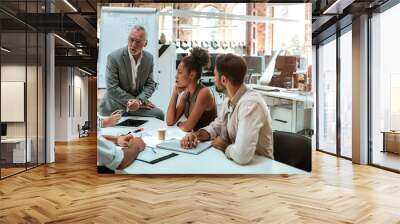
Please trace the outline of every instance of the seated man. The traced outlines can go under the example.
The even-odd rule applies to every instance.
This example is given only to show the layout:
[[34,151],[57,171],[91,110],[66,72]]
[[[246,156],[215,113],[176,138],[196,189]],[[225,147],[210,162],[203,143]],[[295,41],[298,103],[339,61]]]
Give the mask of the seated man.
[[217,118],[209,125],[196,132],[186,135],[181,141],[182,147],[187,149],[194,148],[199,141],[213,140],[212,145],[225,153],[226,157],[241,165],[248,164],[252,159],[255,154],[271,158],[273,158],[273,139],[271,125],[271,120],[268,108],[261,95],[255,91],[249,89],[244,85],[243,81],[247,71],[247,67],[245,62],[241,57],[231,54],[217,56],[214,72],[215,82],[217,90],[224,93],[227,97],[223,103],[221,112]]
[[142,26],[134,26],[128,37],[128,45],[122,48],[116,50],[108,55],[106,71],[106,78],[107,90],[100,104],[100,114],[103,116],[108,116],[114,111],[120,109],[127,110],[129,116],[140,116],[155,117],[163,121],[164,117],[163,112],[148,100],[152,95],[157,85],[153,79],[153,56],[148,52],[142,49],[147,45],[147,34],[145,30]]
[[[124,136],[111,136],[107,135],[103,136],[98,136],[97,154],[98,162],[98,166],[105,166],[109,169],[113,170],[120,169],[124,169],[131,165],[141,151],[143,151],[145,147],[145,144],[141,138],[136,138],[129,134]],[[124,147],[121,150],[116,145]]]
[[[200,79],[202,72],[202,67],[208,64],[209,60],[208,52],[206,50],[196,47],[191,50],[191,55],[185,57],[180,63],[177,70],[176,79],[176,84],[169,103],[166,120],[167,125],[171,126],[178,122],[178,127],[187,132],[194,130],[196,131],[208,125],[216,118],[217,113],[215,100],[212,91],[201,83]],[[187,119],[185,122],[179,122],[178,121],[184,113]],[[182,97],[179,103],[177,103],[178,97],[182,92]]]

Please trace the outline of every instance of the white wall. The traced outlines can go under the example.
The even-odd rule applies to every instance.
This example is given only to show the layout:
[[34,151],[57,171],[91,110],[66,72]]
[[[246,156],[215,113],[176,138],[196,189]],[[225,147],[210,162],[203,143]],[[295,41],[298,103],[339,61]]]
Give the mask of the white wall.
[[[25,134],[32,144],[30,145],[32,158],[32,162],[36,162],[36,158],[39,159],[38,163],[44,163],[44,152],[45,148],[44,136],[45,132],[44,127],[45,123],[44,116],[44,92],[45,94],[44,85],[44,75],[42,71],[42,67],[22,64],[3,64],[1,67],[1,81],[12,81],[25,82],[26,86],[26,108],[24,105],[22,111],[24,114],[26,109],[27,120],[23,122],[7,122],[7,138],[25,138]],[[1,108],[2,111],[8,113],[13,113],[12,109],[8,108]],[[6,95],[1,97],[7,97]],[[40,155],[37,157],[37,153]]]
[[158,64],[157,69],[158,67],[157,75],[154,75],[155,79],[159,76],[159,80],[155,80],[158,84],[157,88],[150,99],[150,100],[166,114],[170,98],[172,94],[173,87],[175,86],[176,66],[176,45],[170,45],[164,53],[159,57],[157,62]]
[[82,126],[88,119],[88,78],[84,76],[79,70],[71,67],[56,67],[55,98],[55,124],[56,126],[55,141],[67,141],[79,138],[78,128],[78,124]]
[[[26,74],[26,68],[29,75],[30,74],[36,74],[36,67],[30,66],[25,67],[25,65],[14,65],[11,64],[7,65],[2,65],[1,70],[1,81],[11,81],[26,82],[25,78]],[[26,122],[7,122],[7,137],[25,137],[25,127]],[[27,106],[34,106],[29,104],[34,101],[36,106],[36,88],[28,88],[27,97]],[[27,118],[28,122],[35,121],[36,124],[37,114],[28,113]],[[28,80],[30,85],[36,85],[36,80],[33,84],[32,80]],[[1,108],[1,110],[8,110],[8,108]],[[28,129],[32,126],[33,125],[28,125]],[[28,138],[30,132],[28,131]],[[36,131],[36,126],[34,128]],[[32,90],[32,92],[29,91]]]

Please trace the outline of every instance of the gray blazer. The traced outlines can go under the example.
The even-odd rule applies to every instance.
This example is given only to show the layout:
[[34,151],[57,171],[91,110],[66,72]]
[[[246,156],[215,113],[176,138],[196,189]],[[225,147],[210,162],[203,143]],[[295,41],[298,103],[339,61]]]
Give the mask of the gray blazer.
[[100,114],[103,116],[109,116],[114,110],[121,109],[125,110],[128,100],[133,99],[138,99],[145,100],[151,97],[156,87],[156,83],[153,78],[153,56],[147,51],[142,51],[143,55],[137,71],[136,84],[136,89],[133,85],[132,78],[132,72],[128,49],[127,46],[116,50],[108,55],[106,69],[106,84],[107,90],[100,104]]

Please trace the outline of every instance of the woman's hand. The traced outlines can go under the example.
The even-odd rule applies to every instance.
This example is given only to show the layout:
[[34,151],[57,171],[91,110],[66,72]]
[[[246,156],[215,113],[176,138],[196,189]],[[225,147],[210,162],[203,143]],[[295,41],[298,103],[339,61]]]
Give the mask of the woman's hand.
[[181,93],[186,91],[186,88],[178,87],[176,84],[173,90],[173,94],[176,94],[176,96],[179,96]]

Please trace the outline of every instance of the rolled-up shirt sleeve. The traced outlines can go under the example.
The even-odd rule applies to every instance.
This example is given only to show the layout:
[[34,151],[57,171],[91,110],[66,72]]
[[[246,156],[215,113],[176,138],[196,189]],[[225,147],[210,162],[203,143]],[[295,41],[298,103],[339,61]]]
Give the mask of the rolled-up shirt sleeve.
[[239,109],[238,114],[238,125],[237,130],[236,139],[235,143],[228,146],[225,151],[227,158],[231,159],[235,162],[242,165],[248,164],[253,158],[255,153],[260,131],[263,125],[264,115],[261,105],[253,101],[249,101],[243,104]]
[[122,161],[124,156],[122,149],[116,146],[111,142],[107,140],[103,137],[98,135],[97,154],[98,165],[106,166],[108,168],[112,170],[116,170]]

